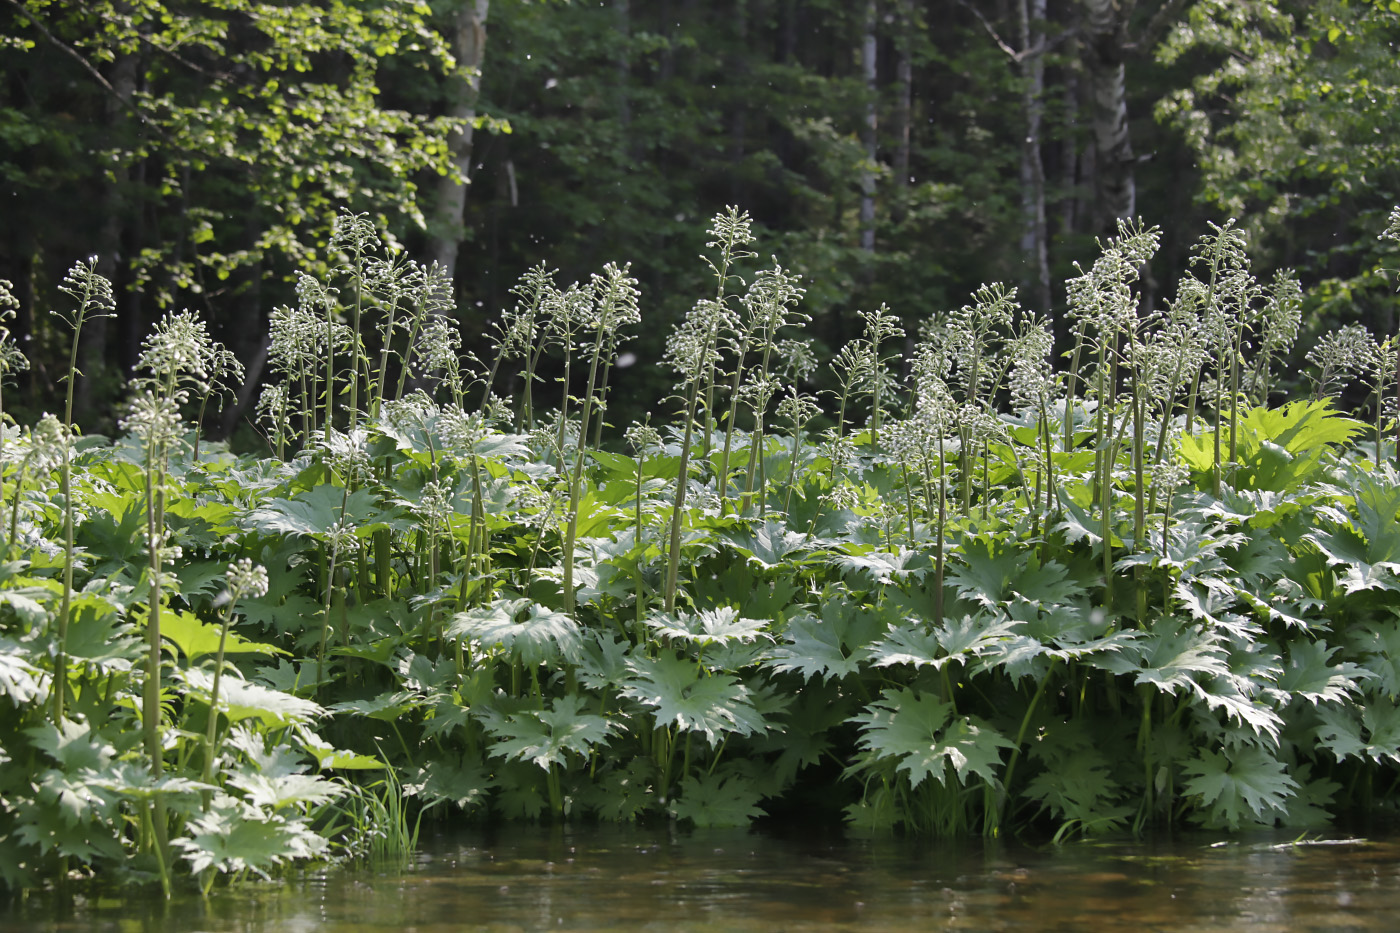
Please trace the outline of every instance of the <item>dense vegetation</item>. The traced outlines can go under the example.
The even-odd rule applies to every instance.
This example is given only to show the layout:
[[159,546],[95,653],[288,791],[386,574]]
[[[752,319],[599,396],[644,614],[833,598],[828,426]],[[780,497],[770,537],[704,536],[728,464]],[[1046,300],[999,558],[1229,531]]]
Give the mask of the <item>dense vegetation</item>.
[[[413,838],[414,813],[559,820],[653,820],[734,825],[797,807],[862,827],[995,835],[1039,825],[1059,836],[1161,825],[1316,827],[1339,811],[1393,806],[1400,741],[1400,479],[1394,439],[1397,341],[1356,328],[1333,331],[1307,352],[1312,395],[1275,406],[1272,388],[1298,331],[1302,296],[1294,279],[1255,280],[1237,227],[1219,225],[1199,241],[1173,301],[1143,305],[1137,278],[1157,247],[1159,231],[1126,224],[1069,283],[1070,365],[1053,367],[1051,323],[997,284],[909,334],[885,306],[858,315],[863,329],[824,365],[837,388],[822,410],[808,389],[820,363],[805,340],[804,281],[753,254],[750,218],[730,209],[708,229],[709,287],[665,341],[675,391],[614,450],[598,440],[610,402],[632,375],[620,365],[647,306],[626,266],[565,286],[543,265],[523,276],[485,358],[464,355],[443,307],[451,288],[443,272],[388,253],[367,216],[341,213],[320,276],[301,275],[296,302],[273,313],[270,367],[279,374],[257,405],[275,457],[235,456],[194,428],[210,400],[240,388],[240,367],[193,313],[170,313],[147,338],[117,439],[76,435],[70,409],[80,375],[69,367],[65,414],[0,434],[6,556],[0,575],[0,876],[9,888],[89,867],[210,886],[222,874],[267,873],[290,860],[401,851]],[[84,261],[63,280],[72,349],[116,301],[109,283]],[[1332,396],[1353,379],[1373,393],[1364,421],[1338,411]],[[1400,241],[1400,209],[1383,235]],[[4,334],[7,369],[21,359]],[[538,378],[550,358],[561,378]]]

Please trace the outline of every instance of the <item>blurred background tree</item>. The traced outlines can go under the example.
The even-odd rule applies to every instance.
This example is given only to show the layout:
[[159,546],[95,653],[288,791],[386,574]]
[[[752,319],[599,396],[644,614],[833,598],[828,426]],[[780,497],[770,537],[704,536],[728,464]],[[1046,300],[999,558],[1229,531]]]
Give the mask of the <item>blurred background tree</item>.
[[701,253],[708,218],[731,203],[753,213],[759,252],[804,275],[813,334],[830,351],[855,334],[855,311],[888,303],[910,330],[927,316],[960,306],[983,281],[1017,284],[1028,306],[1055,311],[1063,305],[1062,283],[1119,215],[1134,214],[1165,229],[1163,247],[1145,279],[1149,301],[1166,301],[1206,220],[1239,216],[1262,268],[1298,267],[1310,296],[1313,328],[1358,321],[1393,332],[1393,292],[1382,287],[1377,236],[1397,193],[1395,111],[1400,5],[1392,0],[612,0],[314,0],[307,2],[100,0],[0,0],[0,277],[14,281],[24,309],[15,331],[37,363],[20,392],[32,411],[48,406],[55,339],[46,320],[71,261],[95,253],[118,286],[120,315],[92,336],[84,370],[99,377],[82,423],[110,430],[110,405],[150,321],[163,308],[194,306],[256,374],[269,310],[292,298],[294,271],[324,264],[328,225],[338,207],[367,212],[413,256],[451,264],[457,276],[457,320],[469,349],[512,302],[511,287],[526,269],[544,260],[567,284],[613,261],[633,263],[648,320],[610,421],[665,395],[671,378],[658,363],[668,327],[708,290]]

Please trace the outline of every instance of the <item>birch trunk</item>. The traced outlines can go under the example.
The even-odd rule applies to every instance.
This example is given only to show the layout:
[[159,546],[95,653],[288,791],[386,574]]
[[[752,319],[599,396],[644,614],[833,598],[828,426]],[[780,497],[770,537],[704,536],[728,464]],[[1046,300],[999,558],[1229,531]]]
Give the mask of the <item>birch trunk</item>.
[[1022,290],[1028,295],[1036,309],[1048,312],[1050,304],[1050,277],[1048,259],[1044,164],[1041,149],[1041,130],[1043,118],[1044,66],[1044,41],[1043,25],[1046,15],[1046,0],[1020,0],[1018,5],[1025,128],[1021,164],[1023,230],[1020,249],[1027,267]]
[[896,199],[896,208],[900,213],[897,219],[902,219],[907,193],[911,182],[912,114],[913,89],[912,42],[913,17],[909,0],[897,0],[897,19],[900,40],[896,43],[897,54],[896,71],[897,97],[895,111],[895,149],[893,170],[895,187],[901,196]]
[[872,254],[875,248],[875,168],[877,156],[877,103],[878,99],[877,72],[877,17],[876,0],[867,0],[865,8],[861,52],[862,71],[866,94],[865,112],[861,135],[866,161],[861,173],[860,226],[861,249]]
[[463,228],[463,219],[472,161],[474,128],[485,44],[489,0],[460,0],[452,19],[451,46],[462,72],[450,82],[447,116],[462,121],[462,129],[449,137],[449,150],[460,177],[444,176],[438,181],[434,195],[434,209],[427,250],[429,258],[451,272],[455,271]]
[[1090,86],[1095,146],[1096,190],[1098,194],[1098,220],[1101,227],[1109,232],[1116,228],[1116,220],[1131,218],[1136,214],[1135,194],[1134,158],[1128,124],[1125,59],[1127,47],[1125,13],[1119,0],[1083,0],[1085,15],[1085,41],[1083,48]]

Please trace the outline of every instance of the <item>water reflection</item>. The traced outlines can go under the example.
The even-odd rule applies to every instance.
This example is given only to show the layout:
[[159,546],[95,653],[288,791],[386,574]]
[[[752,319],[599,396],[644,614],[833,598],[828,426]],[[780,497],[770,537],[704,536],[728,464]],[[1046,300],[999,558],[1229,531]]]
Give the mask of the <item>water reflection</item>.
[[438,933],[463,930],[770,931],[1085,930],[1100,931],[1392,931],[1400,911],[1400,841],[1331,838],[1294,846],[1285,838],[1253,837],[1223,843],[1196,837],[1154,842],[1100,842],[1041,849],[994,843],[959,844],[719,831],[674,832],[605,827],[566,830],[508,827],[486,834],[437,836],[404,872],[332,871],[277,885],[248,885],[217,893],[207,902],[185,897],[167,906],[151,899],[89,894],[76,900],[42,896],[0,910],[0,931],[148,933],[356,933],[387,930]]

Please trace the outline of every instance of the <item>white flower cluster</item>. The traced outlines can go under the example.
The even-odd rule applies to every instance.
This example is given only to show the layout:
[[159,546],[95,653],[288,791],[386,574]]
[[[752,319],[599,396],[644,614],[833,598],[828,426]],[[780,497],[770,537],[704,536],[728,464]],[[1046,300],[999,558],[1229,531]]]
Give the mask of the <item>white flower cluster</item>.
[[317,440],[316,446],[323,452],[327,465],[349,485],[363,484],[373,477],[373,466],[368,447],[369,436],[365,428],[356,428],[346,433],[330,427],[325,436]]
[[1324,334],[1306,355],[1306,360],[1319,369],[1319,374],[1312,379],[1316,396],[1332,395],[1338,393],[1356,376],[1369,372],[1375,365],[1380,348],[1365,326],[1353,323]]
[[267,594],[269,583],[268,573],[263,565],[256,564],[250,559],[244,558],[230,564],[227,569],[226,578],[231,600],[236,601],[243,598],[259,598]]

